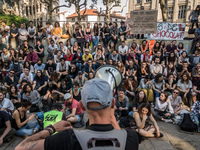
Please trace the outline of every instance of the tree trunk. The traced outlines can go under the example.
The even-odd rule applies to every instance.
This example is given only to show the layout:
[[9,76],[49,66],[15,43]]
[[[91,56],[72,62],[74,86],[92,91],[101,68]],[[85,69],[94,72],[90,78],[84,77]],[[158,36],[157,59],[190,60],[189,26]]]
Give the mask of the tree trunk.
[[110,22],[110,13],[109,6],[109,2],[107,2],[106,5],[106,21]]
[[167,21],[167,7],[166,3],[167,5],[167,0],[159,0],[159,1],[161,8],[163,21]]
[[81,21],[81,17],[80,10],[79,6],[77,6],[77,11],[78,17],[78,21]]

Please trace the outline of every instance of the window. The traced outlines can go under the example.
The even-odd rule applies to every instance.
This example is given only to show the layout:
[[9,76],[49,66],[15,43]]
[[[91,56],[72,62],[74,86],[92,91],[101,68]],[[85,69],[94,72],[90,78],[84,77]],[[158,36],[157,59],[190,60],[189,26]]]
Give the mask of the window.
[[26,7],[26,16],[28,16],[28,7]]
[[185,19],[186,13],[186,5],[182,5],[184,6],[179,6],[179,8],[178,19]]
[[33,4],[33,13],[35,16],[35,6]]
[[139,0],[137,0],[137,4],[140,4],[142,2]]
[[167,18],[168,20],[172,20],[173,18],[173,7],[168,7],[167,10]]
[[42,4],[40,4],[40,13],[42,10]]
[[30,15],[32,15],[32,8],[33,7],[29,6]]
[[151,0],[146,0],[146,2],[151,2]]
[[72,18],[72,21],[75,21],[75,18]]
[[38,12],[38,3],[36,6],[36,12]]

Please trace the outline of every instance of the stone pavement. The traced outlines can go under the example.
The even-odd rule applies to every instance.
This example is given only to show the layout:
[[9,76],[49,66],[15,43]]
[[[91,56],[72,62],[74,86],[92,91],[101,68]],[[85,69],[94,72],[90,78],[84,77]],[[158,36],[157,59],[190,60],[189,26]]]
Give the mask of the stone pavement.
[[[157,122],[160,128],[161,133],[165,134],[164,135],[164,137],[160,138],[146,138],[145,141],[142,142],[139,147],[139,150],[200,150],[200,134],[194,133],[189,133],[181,131],[180,130],[179,126],[168,123],[166,123],[158,121],[159,122]],[[1,146],[0,149],[1,150],[13,150],[23,139],[23,138],[15,136],[9,143],[5,143],[2,148]],[[84,118],[87,118],[87,115],[85,115]]]

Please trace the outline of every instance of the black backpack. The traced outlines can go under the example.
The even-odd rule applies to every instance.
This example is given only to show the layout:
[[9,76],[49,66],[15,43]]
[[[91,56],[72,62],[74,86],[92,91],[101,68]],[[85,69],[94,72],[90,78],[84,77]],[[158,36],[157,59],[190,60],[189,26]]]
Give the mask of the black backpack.
[[182,117],[183,117],[181,121],[180,120],[180,124],[179,124],[181,129],[185,131],[192,132],[197,130],[198,126],[195,122],[193,117],[192,114],[186,113],[184,113]]

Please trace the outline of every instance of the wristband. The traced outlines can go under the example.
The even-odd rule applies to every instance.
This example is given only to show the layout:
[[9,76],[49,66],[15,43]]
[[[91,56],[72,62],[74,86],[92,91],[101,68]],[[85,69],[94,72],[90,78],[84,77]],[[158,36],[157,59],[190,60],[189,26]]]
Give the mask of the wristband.
[[51,125],[48,126],[44,129],[49,128],[51,128],[53,131],[54,134],[56,131],[56,129]]
[[53,134],[52,130],[48,128],[43,129],[48,131],[50,136]]

